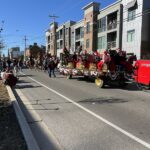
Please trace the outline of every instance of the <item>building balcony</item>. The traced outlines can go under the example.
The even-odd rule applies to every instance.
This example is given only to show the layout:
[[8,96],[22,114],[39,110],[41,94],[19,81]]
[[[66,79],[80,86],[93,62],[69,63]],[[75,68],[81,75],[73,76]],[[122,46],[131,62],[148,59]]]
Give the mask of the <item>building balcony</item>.
[[116,48],[116,41],[110,41],[112,42],[107,42],[107,48],[109,49]]
[[106,31],[106,28],[98,28],[98,33],[100,33]]
[[107,29],[110,30],[117,28],[117,21],[113,22],[111,24],[111,22],[107,25]]
[[63,49],[63,45],[59,45],[61,46],[58,48]]
[[84,34],[79,34],[81,35],[76,35],[76,38],[74,39],[79,40],[84,37]]
[[58,37],[57,35],[57,40],[63,39],[63,35],[59,35]]
[[48,45],[51,41],[49,40],[47,40]]

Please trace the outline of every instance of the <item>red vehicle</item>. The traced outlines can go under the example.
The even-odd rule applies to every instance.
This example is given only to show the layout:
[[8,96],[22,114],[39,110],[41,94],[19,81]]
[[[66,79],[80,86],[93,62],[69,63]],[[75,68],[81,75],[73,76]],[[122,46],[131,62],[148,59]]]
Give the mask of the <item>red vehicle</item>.
[[140,60],[136,61],[135,65],[134,80],[140,85],[148,86],[150,89],[150,60]]

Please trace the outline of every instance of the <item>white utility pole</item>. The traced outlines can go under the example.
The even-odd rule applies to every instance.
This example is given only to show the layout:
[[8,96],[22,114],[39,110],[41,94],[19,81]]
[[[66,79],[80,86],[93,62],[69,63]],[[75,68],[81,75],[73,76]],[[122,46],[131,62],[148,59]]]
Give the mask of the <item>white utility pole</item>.
[[27,43],[26,45],[28,39],[26,38],[28,37],[24,36],[24,39],[23,39],[25,43],[25,47],[24,54],[24,60],[26,60],[26,47]]
[[4,44],[2,39],[1,38],[1,33],[3,30],[4,21],[2,21],[1,24],[2,24],[0,28],[0,59],[2,54],[2,49],[4,48]]

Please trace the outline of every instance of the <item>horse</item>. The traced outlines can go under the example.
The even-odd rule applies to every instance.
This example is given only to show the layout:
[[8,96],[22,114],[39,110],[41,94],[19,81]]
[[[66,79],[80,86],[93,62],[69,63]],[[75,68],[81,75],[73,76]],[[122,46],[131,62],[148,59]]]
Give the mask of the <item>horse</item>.
[[34,67],[34,60],[32,59],[30,60],[28,60],[27,62],[27,66],[31,71]]

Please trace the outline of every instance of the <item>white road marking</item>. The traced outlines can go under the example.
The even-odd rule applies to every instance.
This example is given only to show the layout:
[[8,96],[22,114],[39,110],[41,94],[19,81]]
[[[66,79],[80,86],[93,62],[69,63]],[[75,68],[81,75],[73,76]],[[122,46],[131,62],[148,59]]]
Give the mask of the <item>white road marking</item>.
[[[95,113],[86,108],[79,104],[75,102],[69,98],[63,95],[56,91],[51,88],[50,88],[42,83],[30,77],[28,77],[28,78],[42,86],[46,88],[52,92],[56,94],[70,102],[86,112],[90,114],[100,120],[113,128],[127,136],[137,142],[150,149],[150,144],[137,137],[121,128],[118,126],[112,123],[99,115],[98,115]],[[25,75],[27,74],[21,73]]]

